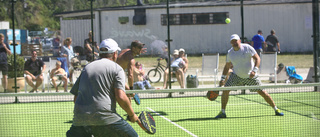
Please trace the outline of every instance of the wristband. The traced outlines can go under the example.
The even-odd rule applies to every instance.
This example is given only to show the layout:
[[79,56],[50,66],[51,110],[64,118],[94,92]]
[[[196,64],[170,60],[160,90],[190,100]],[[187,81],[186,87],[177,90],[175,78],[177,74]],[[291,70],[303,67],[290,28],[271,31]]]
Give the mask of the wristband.
[[133,87],[130,87],[130,90],[133,90]]
[[258,73],[256,72],[260,69],[257,67],[255,67],[251,70],[256,73]]
[[226,79],[226,75],[222,75],[221,78],[221,80],[225,80]]

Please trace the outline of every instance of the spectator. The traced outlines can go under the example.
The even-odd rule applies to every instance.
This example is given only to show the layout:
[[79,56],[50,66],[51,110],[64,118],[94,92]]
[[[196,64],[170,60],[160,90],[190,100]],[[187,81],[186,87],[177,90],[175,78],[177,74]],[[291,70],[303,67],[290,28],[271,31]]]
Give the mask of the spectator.
[[56,62],[56,66],[55,68],[51,70],[50,75],[50,77],[54,87],[55,87],[57,93],[58,91],[58,87],[56,83],[57,80],[62,80],[64,83],[64,92],[67,92],[67,76],[65,71],[62,67],[61,69],[61,62],[59,61]]
[[260,31],[259,29],[257,34],[253,36],[251,43],[251,47],[252,45],[259,56],[260,56],[263,51],[263,50],[265,47],[265,40],[263,36],[261,35],[263,34],[261,30]]
[[60,51],[61,45],[60,40],[60,36],[56,36],[58,37],[54,38],[52,43],[53,47],[53,56],[56,57],[60,55]]
[[74,109],[74,116],[72,125],[70,129],[66,134],[67,137],[88,137],[95,136],[104,137],[108,136],[117,137],[138,137],[138,135],[131,125],[126,122],[117,112],[116,103],[127,113],[131,122],[140,122],[132,107],[130,102],[125,93],[125,74],[123,69],[116,62],[118,55],[118,51],[121,50],[113,39],[106,39],[101,42],[100,47],[100,55],[101,59],[92,62],[85,66],[79,77],[70,92],[75,96],[74,99],[75,104]]
[[151,86],[149,82],[145,77],[145,71],[142,67],[142,64],[140,62],[136,62],[135,65],[135,67],[133,73],[134,80],[133,89],[143,89],[141,90],[149,89],[153,89],[155,88]]
[[68,62],[69,74],[69,80],[71,83],[72,85],[73,83],[73,65],[72,67],[71,59],[75,57],[75,53],[73,51],[73,46],[71,45],[72,43],[72,39],[69,37],[65,39],[64,44],[66,44],[62,47],[61,51],[61,55],[62,57],[66,57]]
[[[277,52],[277,49],[278,47],[278,53],[280,53],[280,46],[277,36],[275,34],[275,30],[272,29],[271,32],[271,34],[267,36],[266,40],[267,48],[267,52]],[[277,46],[277,48],[275,47]]]
[[10,48],[8,44],[4,43],[4,36],[1,32],[0,34],[0,69],[2,72],[3,79],[2,81],[2,85],[4,89],[4,93],[7,92],[7,88],[8,82],[7,78],[8,72],[8,68],[7,55],[11,55],[11,53]]
[[[86,56],[86,60],[88,61],[92,61],[94,60],[92,52],[94,51],[94,48],[95,46],[98,51],[99,53],[99,46],[98,48],[97,43],[92,41],[92,37],[93,35],[91,30],[88,34],[89,38],[84,40],[84,51]],[[98,55],[98,53],[96,52],[94,52],[94,55]]]
[[[185,67],[185,63],[182,58],[179,57],[179,52],[178,50],[174,50],[173,56],[174,56],[173,60],[171,62],[171,66],[170,64],[171,69],[171,73],[175,73],[177,79],[179,83],[181,88],[185,88],[184,85],[185,85],[184,82],[184,74],[183,70]],[[164,76],[164,80],[163,89],[167,89],[168,83],[167,85],[169,73],[169,69],[167,68],[165,71]]]
[[[43,73],[45,70],[46,66],[42,60],[38,59],[37,58],[37,53],[34,49],[32,52],[31,58],[26,61],[25,64],[24,69],[25,71],[23,72],[27,75],[26,76],[25,78],[28,84],[28,85],[32,87],[32,90],[28,92],[33,93],[35,91],[37,92],[38,87],[42,84],[43,80]],[[34,85],[33,81],[36,81],[36,85]]]
[[188,68],[188,60],[185,54],[185,50],[182,48],[180,48],[179,51],[179,57],[182,58],[185,63],[185,68],[184,66],[183,71],[185,74]]

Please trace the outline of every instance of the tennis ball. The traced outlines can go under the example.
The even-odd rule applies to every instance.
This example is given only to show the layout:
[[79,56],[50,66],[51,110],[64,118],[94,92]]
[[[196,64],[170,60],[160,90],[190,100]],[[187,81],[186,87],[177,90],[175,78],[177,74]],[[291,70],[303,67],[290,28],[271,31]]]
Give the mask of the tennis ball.
[[225,21],[228,25],[231,21],[231,19],[230,18],[226,18]]

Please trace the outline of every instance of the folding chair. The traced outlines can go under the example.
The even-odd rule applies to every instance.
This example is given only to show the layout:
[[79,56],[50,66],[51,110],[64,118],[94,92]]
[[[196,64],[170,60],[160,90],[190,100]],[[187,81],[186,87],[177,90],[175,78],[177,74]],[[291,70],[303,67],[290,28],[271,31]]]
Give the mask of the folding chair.
[[214,84],[216,87],[217,78],[219,63],[219,53],[215,53],[217,54],[202,54],[202,67],[201,76],[198,75],[198,68],[196,71],[196,75],[200,82],[200,79],[205,79],[203,80],[201,80],[203,86],[203,81],[206,80],[206,78],[213,78],[214,80]]
[[[50,67],[52,66],[50,65],[55,66],[56,62],[56,61],[60,61],[61,63],[61,68],[63,68],[64,69],[66,73],[65,75],[68,77],[68,66],[67,61],[65,57],[58,57],[57,60],[50,60],[49,67],[47,75],[48,87],[48,91],[51,92],[51,86],[53,86],[52,79],[50,77],[51,70],[55,67]],[[64,82],[61,80],[57,80],[56,83],[57,86],[59,86]]]
[[271,53],[265,54],[267,53],[261,53],[260,58],[261,59],[260,64],[259,77],[273,77],[276,85],[277,83],[277,52],[273,52],[275,53]]

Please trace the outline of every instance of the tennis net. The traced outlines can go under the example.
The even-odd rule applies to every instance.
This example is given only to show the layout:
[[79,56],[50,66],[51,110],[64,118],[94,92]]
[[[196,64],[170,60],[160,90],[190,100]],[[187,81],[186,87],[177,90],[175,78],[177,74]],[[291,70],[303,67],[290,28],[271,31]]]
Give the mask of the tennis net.
[[[319,135],[320,123],[320,93],[315,91],[320,89],[319,83],[312,83],[310,84],[282,85],[254,86],[206,88],[158,90],[137,90],[127,91],[127,93],[138,93],[141,99],[141,105],[136,105],[132,100],[132,106],[137,114],[142,111],[149,111],[153,116],[156,122],[157,129],[157,133],[153,135],[149,135],[143,131],[137,124],[129,122],[140,136],[197,136],[201,137],[222,136],[315,136]],[[40,137],[49,136],[56,137],[65,136],[66,131],[69,129],[72,123],[73,111],[73,96],[69,93],[11,93],[7,94],[0,94],[0,136],[9,137],[27,137],[25,136]],[[250,89],[264,89],[272,98],[275,104],[284,114],[284,116],[275,116],[275,112],[271,106],[256,92],[250,92]],[[227,118],[215,119],[221,109],[221,98],[222,92],[231,90],[226,110]],[[208,90],[220,91],[220,96],[214,101],[209,101],[206,96]],[[125,119],[127,114],[117,105],[117,112]]]

